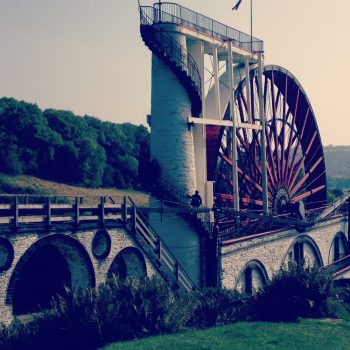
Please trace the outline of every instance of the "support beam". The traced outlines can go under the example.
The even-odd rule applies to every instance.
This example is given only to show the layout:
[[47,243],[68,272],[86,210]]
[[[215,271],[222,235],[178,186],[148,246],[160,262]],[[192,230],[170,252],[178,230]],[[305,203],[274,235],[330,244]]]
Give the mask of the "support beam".
[[[337,199],[330,205],[325,209],[316,217],[315,221],[317,222],[325,218],[331,214],[341,206],[347,201],[348,201],[349,205],[350,205],[350,193],[347,193]],[[349,207],[349,215],[350,213],[350,206]]]
[[[202,196],[204,205],[207,205],[206,200],[207,196],[206,195],[207,169],[206,158],[207,160],[206,147],[206,123],[200,122],[202,123],[192,123],[192,130],[194,146],[195,163],[196,175],[196,188]],[[187,49],[189,53],[194,59],[197,64],[198,71],[199,71],[202,83],[201,85],[202,89],[202,110],[201,114],[198,119],[202,120],[205,116],[205,83],[204,85],[205,78],[204,71],[205,73],[204,56],[204,42],[200,40],[195,40],[187,43]],[[218,117],[214,118],[217,119]]]
[[[191,124],[212,125],[217,126],[226,127],[228,128],[233,127],[233,124],[231,120],[220,120],[208,118],[202,118],[190,117],[188,118],[188,122],[191,126]],[[236,127],[249,129],[262,130],[262,126],[260,125],[255,124],[243,123],[236,122]]]
[[216,117],[216,118],[221,120],[222,118],[221,112],[220,95],[219,76],[219,68],[218,53],[218,49],[216,45],[213,48],[213,68],[214,78],[215,98],[215,103],[216,107],[215,111],[217,116]]
[[228,41],[228,62],[229,84],[229,88],[230,100],[229,98],[230,106],[230,119],[232,122],[232,164],[233,186],[234,206],[233,206],[235,210],[239,211],[240,207],[239,202],[238,174],[237,165],[237,150],[236,127],[236,120],[234,104],[234,83],[233,66],[232,45],[232,41]]
[[256,219],[261,221],[274,223],[279,224],[283,224],[295,226],[300,227],[310,227],[314,225],[313,221],[307,222],[309,221],[293,219],[282,217],[275,217],[267,215],[263,215],[252,212],[238,211],[228,208],[222,208],[221,211],[223,213],[240,217],[243,217],[252,219]]
[[250,69],[249,64],[250,59],[249,57],[245,57],[245,67],[246,87],[246,91],[247,109],[248,119],[248,123],[251,124],[253,123],[252,116],[251,94],[250,77]]
[[262,54],[260,51],[258,54],[258,83],[259,105],[259,111],[261,124],[262,128],[261,137],[261,149],[262,171],[262,177],[263,199],[263,212],[267,215],[269,214],[268,201],[267,175],[266,162],[266,121],[264,101],[262,84],[264,83],[262,81],[263,71]]
[[201,78],[202,82],[201,86],[202,104],[202,110],[201,117],[205,119],[206,113],[205,93],[205,60],[204,55],[205,57],[205,50],[204,43],[202,40],[200,43],[200,59],[198,63],[199,71]]

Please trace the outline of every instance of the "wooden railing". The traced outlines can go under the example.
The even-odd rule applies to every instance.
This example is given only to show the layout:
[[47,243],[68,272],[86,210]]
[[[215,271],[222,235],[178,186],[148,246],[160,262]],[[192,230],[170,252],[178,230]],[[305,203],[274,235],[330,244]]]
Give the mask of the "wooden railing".
[[140,240],[150,256],[156,263],[163,274],[165,278],[169,279],[174,282],[181,288],[188,290],[195,290],[195,284],[166,245],[149,223],[147,219],[135,204],[129,196],[129,200],[132,206],[132,221],[135,234],[139,241]]
[[116,221],[126,222],[130,217],[130,211],[126,205],[126,198],[98,197],[40,196],[14,195],[0,195],[0,229],[8,226],[16,228],[24,227],[29,224],[45,224],[50,226],[62,224],[68,224],[97,223],[104,224],[110,222],[118,222]]
[[164,278],[180,287],[186,290],[195,290],[195,284],[188,275],[168,248],[148,222],[134,202],[130,197],[81,197],[59,196],[7,195],[0,195],[0,230],[16,230],[31,227],[36,224],[45,229],[49,227],[57,227],[64,224],[72,224],[76,226],[83,224],[105,225],[109,223],[113,224],[117,223],[131,225],[136,238],[138,242],[143,248],[151,260],[155,263]]

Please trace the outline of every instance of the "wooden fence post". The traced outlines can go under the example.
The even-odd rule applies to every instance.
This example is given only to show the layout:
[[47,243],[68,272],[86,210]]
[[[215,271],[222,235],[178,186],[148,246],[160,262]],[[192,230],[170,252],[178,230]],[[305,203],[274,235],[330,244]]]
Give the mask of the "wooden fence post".
[[19,211],[18,202],[18,198],[16,195],[14,198],[14,209],[13,207],[14,213],[14,224],[15,228],[18,228],[19,220]]
[[127,199],[124,195],[123,199],[122,210],[122,219],[126,225],[127,221]]
[[76,225],[79,225],[80,223],[80,204],[81,198],[77,197],[75,197],[75,219]]
[[105,223],[105,208],[104,210],[105,202],[105,197],[100,197],[100,223],[103,224]]
[[51,224],[51,201],[49,195],[47,198],[47,225],[50,226]]

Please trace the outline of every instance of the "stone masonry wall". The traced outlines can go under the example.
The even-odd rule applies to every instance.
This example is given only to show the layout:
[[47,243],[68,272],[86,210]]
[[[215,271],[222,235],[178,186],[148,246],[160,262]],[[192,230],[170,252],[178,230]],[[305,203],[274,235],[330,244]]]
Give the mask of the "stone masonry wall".
[[222,246],[221,253],[221,280],[222,286],[231,289],[235,289],[240,276],[248,262],[253,260],[257,260],[263,264],[270,279],[276,271],[278,271],[287,260],[288,253],[297,239],[305,235],[313,240],[321,255],[322,261],[322,265],[327,265],[329,262],[330,251],[333,240],[335,236],[338,232],[347,232],[347,221],[342,218],[332,220],[316,225],[307,232],[301,233],[294,229],[287,230],[269,235],[265,236],[246,239],[227,245]]
[[[95,277],[96,285],[98,285],[105,281],[110,267],[113,261],[116,257],[124,248],[131,247],[136,247],[142,253],[143,253],[138,244],[133,241],[124,228],[106,229],[111,239],[111,251],[105,259],[97,259],[92,252],[92,241],[95,234],[98,230],[75,231],[65,231],[57,233],[22,233],[7,235],[0,235],[2,237],[10,241],[14,250],[14,258],[10,268],[6,271],[0,273],[0,323],[8,324],[13,318],[11,305],[6,303],[9,283],[11,277],[22,255],[29,250],[33,249],[33,245],[40,240],[44,240],[51,236],[55,235],[58,237],[67,236],[77,240],[88,255],[90,262],[80,261],[76,261],[75,269],[79,271],[79,269],[83,270],[83,266],[79,266],[79,264],[87,264],[93,267]],[[156,271],[153,265],[144,253],[143,255],[146,263],[147,275],[152,276]]]

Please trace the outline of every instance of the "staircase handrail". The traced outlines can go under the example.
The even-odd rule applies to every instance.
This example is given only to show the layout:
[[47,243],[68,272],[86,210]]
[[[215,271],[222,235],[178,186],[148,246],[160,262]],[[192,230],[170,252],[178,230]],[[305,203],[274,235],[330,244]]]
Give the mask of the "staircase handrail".
[[[196,88],[198,94],[202,99],[202,83],[201,78],[198,67],[193,57],[183,47],[178,41],[168,34],[164,32],[158,31],[154,31],[153,37],[157,42],[157,44],[163,48],[167,55],[173,58],[177,55],[180,59],[174,62],[180,62],[183,69],[187,72],[194,84]],[[144,8],[150,8],[153,12],[153,7],[147,6],[139,6],[140,16],[140,20],[141,26],[147,26],[152,25],[156,22],[145,13]]]
[[[179,286],[181,286],[187,290],[195,290],[195,284],[191,278],[184,269],[170,250],[165,243],[156,232],[154,228],[150,225],[147,219],[139,208],[135,204],[131,197],[127,197],[131,204],[137,217],[134,218],[136,227],[136,221],[138,216],[142,221],[144,226],[146,226],[148,233],[152,238],[155,243],[157,250],[157,254],[152,248],[151,251],[152,257],[159,261],[161,264],[165,263],[168,267]],[[135,227],[135,233],[141,238],[143,242],[149,245],[149,237],[146,237],[144,233],[140,230]],[[161,254],[165,252],[165,257]]]

